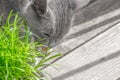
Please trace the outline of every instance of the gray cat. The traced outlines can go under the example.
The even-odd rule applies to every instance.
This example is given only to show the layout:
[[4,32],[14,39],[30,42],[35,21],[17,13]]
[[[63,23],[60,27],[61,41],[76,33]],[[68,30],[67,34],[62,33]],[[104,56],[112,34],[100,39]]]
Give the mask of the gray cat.
[[[20,15],[24,16],[30,28],[34,35],[36,40],[38,40],[40,38],[44,39],[45,44],[51,46],[49,47],[53,47],[60,43],[61,39],[67,34],[71,26],[71,23],[72,17],[74,13],[80,6],[80,0],[0,0],[0,13],[4,12],[6,14],[5,17],[6,19],[6,16],[12,8],[14,11],[15,12],[19,12],[20,14]],[[90,3],[96,1],[94,0],[87,0],[88,2],[84,7],[87,5],[92,4]]]

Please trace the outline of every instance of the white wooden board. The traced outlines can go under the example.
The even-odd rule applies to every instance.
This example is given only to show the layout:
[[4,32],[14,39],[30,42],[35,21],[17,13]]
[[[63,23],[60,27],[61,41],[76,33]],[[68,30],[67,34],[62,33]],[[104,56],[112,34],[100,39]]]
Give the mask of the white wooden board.
[[120,17],[120,4],[119,6],[120,0],[97,0],[97,2],[96,2],[90,6],[84,9],[77,13],[75,14],[77,15],[75,21],[74,19],[75,24],[79,24],[79,25],[72,27],[70,31],[67,36],[63,39],[62,44],[57,46],[55,49],[57,51],[63,53],[61,54],[65,54],[69,53],[69,51],[73,50],[78,47],[84,44],[92,39],[98,35],[105,31],[111,27],[120,20],[118,20]]
[[105,32],[88,42],[70,53],[56,62],[55,63],[55,64],[59,64],[61,66],[56,66],[58,70],[54,69],[56,68],[50,67],[50,66],[45,69],[44,70],[44,71],[49,73],[53,78],[48,80],[114,80],[120,77],[120,24],[117,25],[113,27],[109,30]]

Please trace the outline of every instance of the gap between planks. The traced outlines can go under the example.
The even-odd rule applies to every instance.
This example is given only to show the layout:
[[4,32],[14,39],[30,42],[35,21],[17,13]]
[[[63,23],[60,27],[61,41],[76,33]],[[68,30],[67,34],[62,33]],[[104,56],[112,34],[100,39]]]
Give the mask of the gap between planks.
[[[84,67],[81,69],[84,69],[85,66],[85,65],[88,67],[86,68],[85,69],[88,69],[95,66],[99,64],[99,58],[100,60],[100,61],[105,62],[110,60],[114,58],[114,57],[118,57],[120,53],[119,51],[120,49],[120,24],[116,24],[118,25],[113,25],[115,26],[111,28],[100,35],[93,39],[89,42],[88,42],[84,45],[75,50],[66,56],[59,60],[54,63],[57,64],[62,65],[58,67],[58,70],[55,69],[50,66],[43,70],[46,71],[52,75],[53,77],[53,79],[51,80],[80,80],[78,79],[71,79],[74,77],[67,79],[65,78],[70,77],[76,75],[74,74],[66,74],[70,72],[71,72],[71,73],[78,69],[77,75],[78,74],[83,75],[81,74],[80,74],[81,72],[79,74],[79,67]],[[91,62],[95,62],[98,61],[97,64],[92,66],[93,65],[87,65],[88,64],[93,63]],[[116,67],[119,69],[120,69],[120,66]],[[99,67],[95,69],[95,70],[100,68]],[[113,72],[115,72],[114,69]],[[116,72],[115,75],[117,75]],[[109,62],[108,65],[110,64]],[[83,70],[83,72],[84,71],[86,70]],[[81,76],[76,76],[79,77]],[[98,80],[100,79],[95,79]],[[108,79],[111,80],[113,79]],[[109,57],[106,57],[107,56]],[[101,62],[100,63],[101,65]],[[103,75],[104,77],[104,74]]]

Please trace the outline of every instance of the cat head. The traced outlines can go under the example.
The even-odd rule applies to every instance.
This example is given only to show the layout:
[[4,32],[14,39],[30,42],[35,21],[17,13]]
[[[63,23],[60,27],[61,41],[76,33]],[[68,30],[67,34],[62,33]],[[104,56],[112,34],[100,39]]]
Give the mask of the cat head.
[[[24,7],[23,11],[23,15],[24,15],[26,20],[28,23],[31,30],[35,36],[39,39],[39,38],[43,39],[43,43],[44,41],[46,45],[51,45],[49,46],[53,47],[58,44],[59,44],[59,41],[65,36],[68,31],[70,27],[69,26],[71,20],[67,20],[70,19],[71,19],[71,16],[68,16],[70,14],[74,13],[74,11],[80,7],[80,4],[78,3],[82,3],[78,1],[85,1],[83,0],[29,0],[25,7]],[[66,23],[63,23],[63,25],[66,25],[66,28],[65,26],[63,27],[56,27],[55,22],[59,19],[56,19],[55,13],[59,12],[61,14],[62,11],[61,10],[57,10],[55,9],[54,11],[51,10],[48,5],[49,2],[54,2],[53,3],[53,4],[51,3],[50,6],[53,5],[56,5],[53,7],[57,7],[58,4],[59,5],[64,6],[59,9],[63,9],[62,8],[66,10],[66,12],[63,12],[63,14],[69,14],[64,16],[67,18],[65,19]],[[71,11],[69,13],[69,9],[68,10],[65,9],[69,8],[73,11]],[[67,8],[64,7],[67,7],[63,5],[66,5],[67,2],[68,4]],[[62,25],[62,21],[61,20],[61,24],[57,24],[60,25]],[[55,3],[58,3],[57,6]],[[60,16],[58,13],[57,16]],[[57,12],[55,12],[55,10],[57,11]],[[61,33],[58,32],[60,31]]]
[[39,38],[42,39],[42,43],[43,42],[47,45],[51,44],[50,43],[49,39],[51,35],[52,36],[54,34],[54,30],[56,30],[51,26],[55,25],[53,23],[54,20],[53,19],[54,17],[51,11],[49,11],[51,10],[47,8],[47,0],[32,0],[30,1],[26,4],[26,5],[23,10],[23,14],[25,18],[28,23],[28,24],[36,39],[37,40],[39,40]]

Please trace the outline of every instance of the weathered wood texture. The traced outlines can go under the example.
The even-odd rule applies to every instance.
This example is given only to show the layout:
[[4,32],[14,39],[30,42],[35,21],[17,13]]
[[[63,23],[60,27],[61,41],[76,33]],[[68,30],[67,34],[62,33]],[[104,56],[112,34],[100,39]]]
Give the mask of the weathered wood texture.
[[120,0],[97,0],[96,2],[89,6],[84,9],[80,10],[77,11],[79,12],[76,12],[73,24],[74,28],[73,26],[67,36],[63,39],[62,44],[56,47],[55,50],[57,50],[57,51],[62,53],[65,54],[69,53],[69,51],[70,51],[78,47],[79,47],[85,43],[89,41],[93,38],[100,34],[111,27],[117,22],[120,17]]
[[44,69],[44,71],[49,73],[53,78],[50,78],[48,75],[49,80],[120,80],[120,34],[120,0],[97,0],[96,2],[89,6],[84,9],[80,10],[81,11],[76,12],[75,16],[73,20],[74,21],[73,26],[67,36],[63,39],[63,43],[55,48],[53,48],[59,52],[63,53],[63,57],[58,59],[54,62],[54,64],[58,64],[60,65],[55,67],[57,67],[57,70],[54,68],[50,66]]
[[56,67],[58,68],[56,69],[50,66],[45,69],[44,71],[48,72],[53,78],[50,80],[114,80],[120,77],[120,24],[118,24],[107,31],[105,32],[93,39],[89,42],[82,46],[70,53],[66,56],[56,62],[54,63],[61,65]]

